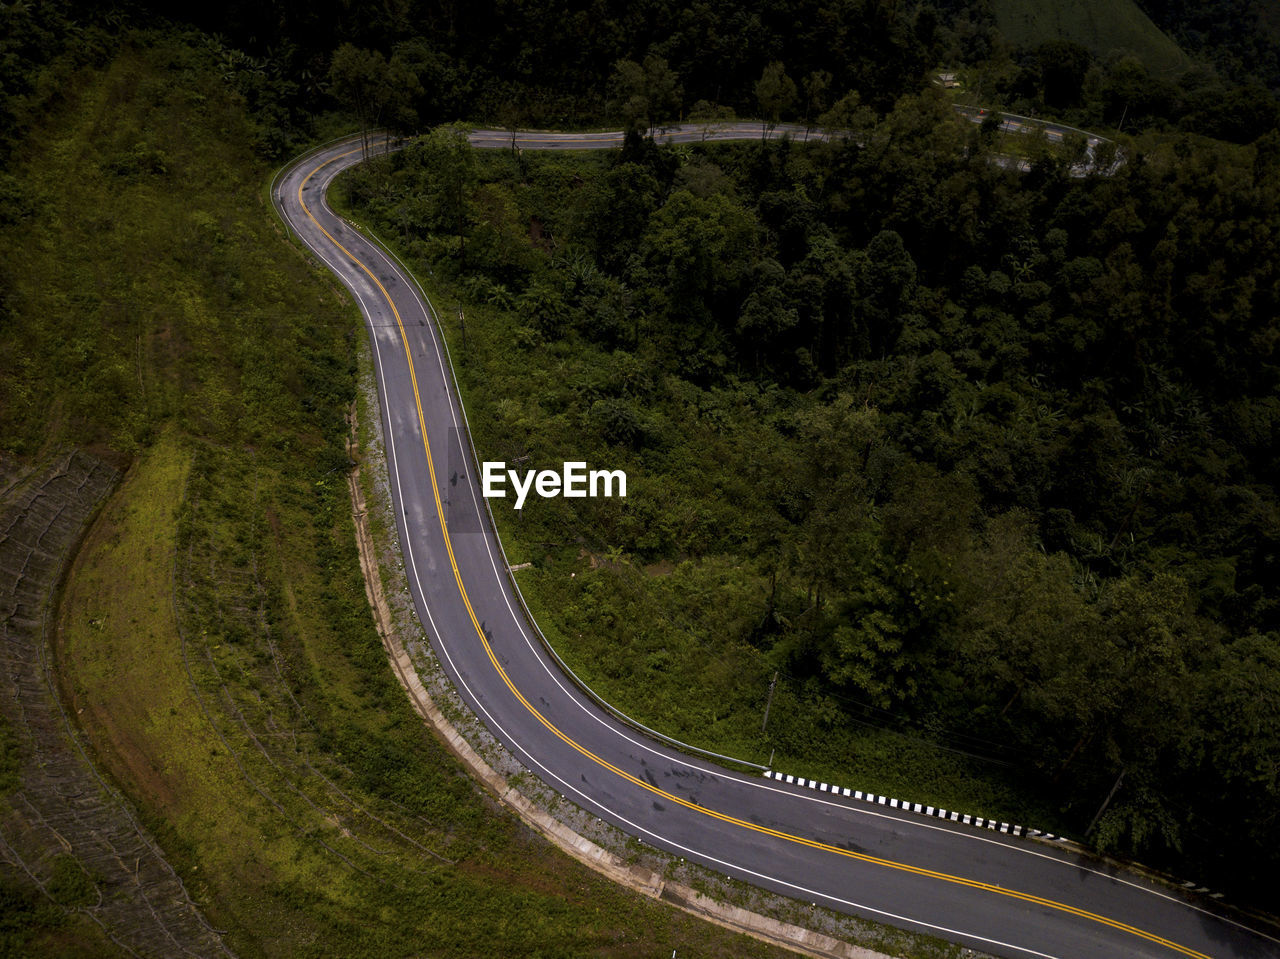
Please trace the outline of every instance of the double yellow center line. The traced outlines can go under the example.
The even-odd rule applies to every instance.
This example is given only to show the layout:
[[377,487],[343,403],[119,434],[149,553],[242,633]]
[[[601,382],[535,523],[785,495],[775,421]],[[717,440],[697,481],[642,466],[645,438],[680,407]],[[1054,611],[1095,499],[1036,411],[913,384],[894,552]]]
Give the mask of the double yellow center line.
[[463,604],[489,660],[505,685],[536,721],[557,738],[589,761],[611,772],[637,787],[676,805],[731,825],[839,856],[956,885],[988,892],[1095,922],[1167,948],[1191,959],[1212,959],[1205,954],[1129,924],[1061,902],[993,884],[851,851],[830,844],[759,825],[686,800],[638,778],[597,755],[570,737],[551,722],[520,692],[498,660],[473,608],[457,564],[446,523],[411,350],[406,331],[396,304],[374,272],[329,233],[316,219],[303,200],[302,191],[316,173],[335,162],[360,151],[352,150],[329,158],[311,170],[298,187],[297,200],[309,219],[346,257],[366,274],[385,298],[395,317],[410,375],[433,495],[444,543]]

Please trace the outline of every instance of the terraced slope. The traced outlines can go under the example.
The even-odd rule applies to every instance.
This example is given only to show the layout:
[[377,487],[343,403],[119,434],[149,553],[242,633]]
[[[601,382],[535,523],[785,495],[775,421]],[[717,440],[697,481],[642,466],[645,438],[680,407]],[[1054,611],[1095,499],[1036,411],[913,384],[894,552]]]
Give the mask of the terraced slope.
[[119,478],[114,468],[85,454],[74,451],[11,483],[0,506],[0,715],[17,744],[19,788],[0,800],[0,859],[22,873],[57,904],[79,910],[127,953],[144,956],[231,955],[190,899],[179,877],[121,797],[102,780],[83,752],[57,694],[51,664],[48,610],[66,559],[99,504]]

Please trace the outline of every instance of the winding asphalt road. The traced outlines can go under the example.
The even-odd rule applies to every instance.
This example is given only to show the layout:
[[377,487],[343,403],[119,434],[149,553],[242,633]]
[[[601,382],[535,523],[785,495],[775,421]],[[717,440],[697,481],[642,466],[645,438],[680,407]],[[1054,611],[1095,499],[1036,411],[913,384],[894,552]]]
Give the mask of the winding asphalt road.
[[[628,728],[591,703],[555,666],[521,613],[498,541],[489,524],[447,356],[426,298],[393,261],[329,209],[324,195],[336,175],[363,158],[357,141],[345,141],[305,156],[281,176],[273,188],[275,202],[291,228],[356,297],[369,328],[382,405],[389,472],[408,582],[420,617],[457,688],[488,727],[520,760],[568,799],[648,843],[774,892],[941,937],[999,956],[1084,959],[1119,957],[1247,959],[1280,955],[1280,941],[1144,879],[1058,848],[732,771],[680,754]],[[517,144],[525,148],[597,148],[617,145],[618,134],[565,135],[521,134]],[[471,137],[477,146],[511,146],[511,133],[481,130]],[[701,140],[703,129],[677,133]]]

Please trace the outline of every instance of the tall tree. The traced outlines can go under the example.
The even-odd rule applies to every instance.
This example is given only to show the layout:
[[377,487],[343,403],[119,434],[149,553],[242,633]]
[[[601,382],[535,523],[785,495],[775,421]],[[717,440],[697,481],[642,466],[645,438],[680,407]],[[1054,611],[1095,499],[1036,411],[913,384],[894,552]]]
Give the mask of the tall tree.
[[874,126],[876,119],[874,111],[868,106],[863,104],[857,91],[850,91],[828,110],[818,116],[817,123],[830,138],[861,140],[862,134]]
[[464,130],[455,126],[440,126],[415,145],[409,161],[420,165],[428,185],[428,206],[430,225],[435,230],[452,233],[459,238],[458,257],[465,267],[466,242],[473,204],[472,194],[476,179],[474,153]]
[[804,121],[806,129],[806,141],[816,118],[826,110],[827,96],[833,78],[831,72],[826,70],[818,70],[810,73],[805,77],[803,84],[805,95],[805,102]]
[[416,77],[403,60],[394,57],[390,62],[379,52],[356,47],[345,42],[334,52],[329,75],[332,90],[335,96],[354,110],[361,128],[362,147],[366,158],[369,154],[370,136],[373,129],[385,123],[396,129],[403,129],[413,124],[411,97],[415,91],[420,92],[421,86]]
[[679,115],[683,93],[678,76],[665,59],[652,53],[646,56],[642,64],[626,59],[616,61],[610,87],[628,129],[650,133]]
[[784,66],[780,61],[773,61],[766,66],[755,88],[763,119],[762,135],[766,138],[779,122],[782,114],[791,108],[796,99],[797,93],[796,83],[786,74]]

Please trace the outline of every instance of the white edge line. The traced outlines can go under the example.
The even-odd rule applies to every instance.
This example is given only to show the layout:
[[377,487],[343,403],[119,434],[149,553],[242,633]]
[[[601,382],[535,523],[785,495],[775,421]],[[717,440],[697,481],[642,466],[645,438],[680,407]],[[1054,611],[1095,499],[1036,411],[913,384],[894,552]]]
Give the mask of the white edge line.
[[[552,669],[538,643],[534,643],[529,636],[522,616],[518,615],[512,606],[509,591],[509,583],[500,573],[492,550],[491,537],[486,534],[484,541],[494,576],[499,585],[509,612],[526,643],[554,683],[586,714],[634,746],[669,761],[674,761],[691,769],[745,785],[749,787],[765,790],[829,806],[834,806],[854,812],[855,814],[891,820],[920,828],[939,831],[964,837],[975,841],[995,844],[1022,854],[1046,860],[1086,872],[1124,885],[1234,925],[1245,931],[1270,941],[1280,943],[1280,939],[1274,938],[1254,928],[1180,898],[1143,884],[1116,876],[1069,860],[1040,851],[1023,847],[1021,843],[1003,841],[989,837],[951,829],[925,822],[918,821],[914,816],[908,817],[893,816],[862,809],[853,805],[832,802],[814,795],[797,794],[789,791],[766,785],[755,777],[749,779],[741,777],[720,767],[699,764],[680,754],[666,753],[646,742],[632,738],[628,733],[609,723],[597,712],[590,708],[564,686],[558,671]],[[442,375],[446,377],[445,388],[446,395],[457,401],[457,407],[462,407],[461,395],[457,392],[456,382],[451,375],[452,363],[448,372],[445,368],[445,362],[440,346],[440,339],[436,331],[439,321],[435,311],[424,291],[420,291],[415,277],[410,273],[406,275],[388,258],[380,243],[366,241],[370,247],[383,261],[391,269],[401,273],[401,278],[414,297],[426,318],[432,320],[432,340]],[[331,175],[323,181],[324,189],[319,191],[320,204],[330,216],[339,221],[342,219],[327,205],[327,186],[341,172],[359,160],[352,163],[336,167]],[[477,517],[482,525],[486,525],[477,499],[474,482],[468,483]],[[329,267],[331,271],[338,275],[350,289],[350,285],[345,283],[345,278],[333,265],[330,259],[314,248],[307,244]],[[451,401],[450,410],[455,429],[459,429],[456,405]],[[814,895],[825,895],[799,886],[794,886],[797,890]],[[356,296],[368,321],[370,315],[364,309],[364,301],[357,292]],[[919,924],[944,931],[955,932],[926,923]],[[1006,945],[992,940],[986,940],[981,937],[972,937],[995,944]],[[622,821],[626,820],[610,810],[610,814]],[[607,808],[597,802],[590,801],[601,809]],[[835,897],[824,896],[835,901],[846,902]],[[317,160],[321,154],[317,152],[311,155]],[[424,609],[426,608],[425,593],[422,593]],[[769,879],[790,886],[786,881]],[[371,341],[376,348],[376,337],[371,337]],[[443,648],[444,642],[442,637],[437,637]],[[870,908],[851,903],[846,903],[861,908]],[[882,913],[893,918],[901,918],[888,913]],[[548,774],[560,781],[554,774],[547,770]],[[752,872],[742,867],[733,866],[747,872]],[[642,827],[634,826],[642,831],[650,832]],[[535,759],[534,764],[545,769]],[[575,788],[566,784],[566,787],[578,792]],[[411,546],[407,542],[405,547],[411,551]],[[886,797],[879,797],[883,805]],[[1010,948],[1019,949],[1021,948],[1010,944]],[[405,523],[408,530],[408,519],[406,515]],[[475,698],[468,685],[468,692]],[[399,486],[399,478],[397,473],[397,486]],[[462,414],[465,421],[465,408]],[[1033,955],[1046,955],[1032,952]],[[454,667],[455,674],[461,678]],[[475,701],[479,704],[480,700],[476,697]],[[415,580],[417,579],[415,562]],[[357,230],[357,235],[364,236]],[[427,609],[428,619],[431,614]],[[490,714],[485,709],[486,717]],[[497,535],[496,528],[492,534]],[[387,416],[389,422],[390,416],[388,411]],[[469,437],[469,426],[466,431]],[[452,658],[449,665],[453,666]],[[520,747],[522,754],[524,749]]]

